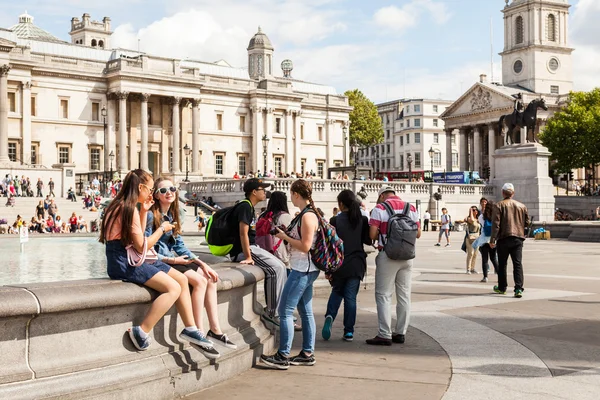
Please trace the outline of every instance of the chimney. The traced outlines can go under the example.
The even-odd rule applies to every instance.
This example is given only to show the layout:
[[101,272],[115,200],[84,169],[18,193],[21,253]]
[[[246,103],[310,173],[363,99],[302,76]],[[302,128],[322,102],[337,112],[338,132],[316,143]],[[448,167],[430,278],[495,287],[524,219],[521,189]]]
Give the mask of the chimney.
[[487,75],[485,74],[480,74],[480,83],[485,83],[487,80]]

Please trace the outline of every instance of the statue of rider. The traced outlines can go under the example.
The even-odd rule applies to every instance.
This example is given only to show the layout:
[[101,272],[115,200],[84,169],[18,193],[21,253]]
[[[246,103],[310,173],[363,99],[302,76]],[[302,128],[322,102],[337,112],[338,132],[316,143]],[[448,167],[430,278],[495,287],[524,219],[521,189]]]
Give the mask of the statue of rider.
[[517,93],[514,103],[514,111],[515,121],[516,125],[522,127],[523,123],[523,118],[524,104],[521,93]]

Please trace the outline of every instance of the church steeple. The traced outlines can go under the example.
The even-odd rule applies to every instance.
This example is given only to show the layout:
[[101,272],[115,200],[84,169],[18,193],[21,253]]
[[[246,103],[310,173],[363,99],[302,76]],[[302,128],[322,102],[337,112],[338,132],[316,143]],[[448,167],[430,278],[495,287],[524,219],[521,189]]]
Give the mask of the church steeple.
[[263,33],[261,28],[259,25],[258,31],[252,38],[249,43],[248,49],[248,69],[250,78],[260,80],[273,75],[273,56],[274,48],[270,40],[265,33]]
[[571,53],[573,49],[569,47],[568,32],[568,19],[570,6],[567,0],[511,0],[506,0],[506,5],[503,11],[504,15],[504,37],[505,47],[502,53],[503,85],[520,86],[539,94],[565,94],[573,89]]

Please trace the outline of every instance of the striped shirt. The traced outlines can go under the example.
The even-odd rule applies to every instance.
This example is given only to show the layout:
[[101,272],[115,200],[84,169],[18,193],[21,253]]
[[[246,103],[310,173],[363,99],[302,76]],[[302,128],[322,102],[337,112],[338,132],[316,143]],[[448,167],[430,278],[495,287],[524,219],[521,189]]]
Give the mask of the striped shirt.
[[[376,226],[379,230],[379,236],[378,249],[382,251],[384,241],[387,235],[387,225],[390,216],[382,204],[377,204],[375,208],[372,211],[369,223],[370,226]],[[397,196],[391,196],[385,201],[391,206],[395,213],[402,213],[406,203]],[[413,204],[410,204],[410,209],[409,214],[410,218],[420,226],[419,215],[416,208]]]

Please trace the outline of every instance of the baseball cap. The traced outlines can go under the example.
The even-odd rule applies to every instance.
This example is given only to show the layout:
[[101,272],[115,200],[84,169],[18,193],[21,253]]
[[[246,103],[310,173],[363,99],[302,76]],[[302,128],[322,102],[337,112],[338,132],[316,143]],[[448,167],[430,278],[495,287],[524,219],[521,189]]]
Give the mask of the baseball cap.
[[514,192],[515,191],[514,186],[512,183],[505,183],[502,188],[502,191],[510,191]]
[[383,193],[390,192],[394,192],[395,194],[395,189],[390,186],[386,185],[387,186],[382,186],[378,192],[378,197],[382,195]]
[[244,193],[247,195],[253,191],[262,188],[268,189],[267,188],[271,187],[271,184],[265,182],[261,179],[257,178],[252,178],[247,180],[246,180],[243,186]]

